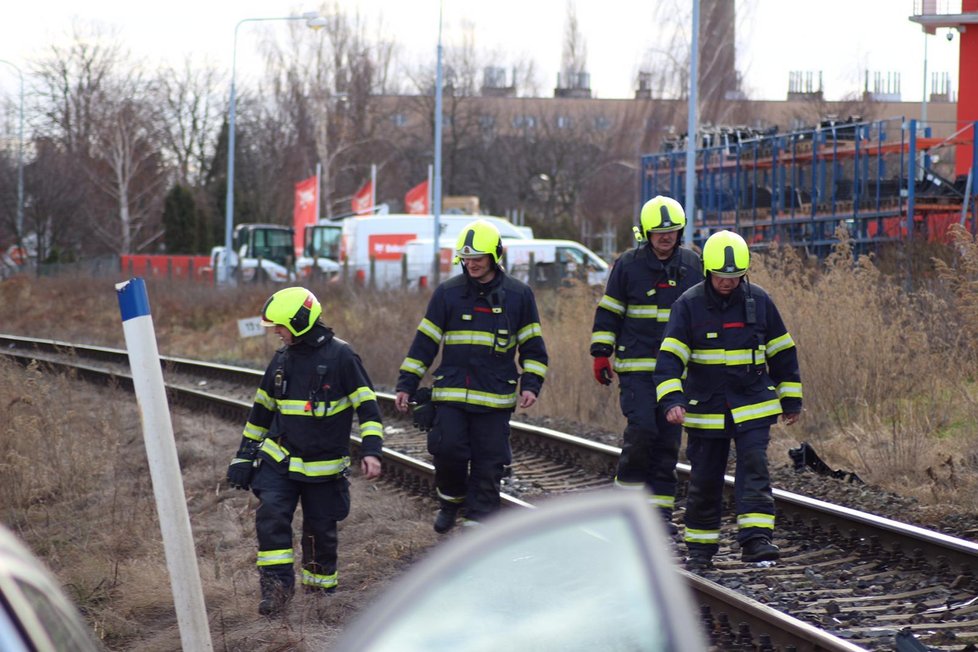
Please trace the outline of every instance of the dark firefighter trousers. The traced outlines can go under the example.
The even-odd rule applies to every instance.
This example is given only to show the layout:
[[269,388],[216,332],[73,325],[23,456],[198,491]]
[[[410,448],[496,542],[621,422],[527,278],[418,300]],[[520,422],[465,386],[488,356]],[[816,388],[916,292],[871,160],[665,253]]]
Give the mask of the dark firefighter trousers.
[[303,584],[323,588],[336,587],[338,534],[337,522],[347,517],[350,509],[349,482],[344,474],[325,482],[308,482],[296,481],[269,463],[259,465],[252,488],[260,502],[256,514],[256,528],[259,551],[259,573],[263,596],[278,591],[293,592],[295,583],[293,561],[287,557],[280,563],[266,564],[260,560],[262,551],[293,551],[293,516],[300,499],[302,506],[302,532],[301,539]]
[[[769,425],[739,433],[734,430],[732,419],[728,411],[724,435],[703,436],[687,431],[688,442],[686,452],[691,468],[684,522],[687,529],[704,530],[719,530],[721,525],[724,480],[732,439],[736,447],[735,474],[735,510],[737,515],[756,513],[774,515],[774,504],[767,458],[767,449],[770,437]],[[737,531],[737,541],[741,545],[757,537],[772,537],[772,530],[758,527],[745,527]],[[717,552],[720,545],[688,544],[690,548],[700,548],[711,555]]]
[[670,424],[656,408],[656,389],[651,373],[638,372],[619,374],[620,406],[627,423],[623,436],[623,443],[616,473],[617,480],[630,485],[644,483],[667,521],[671,520],[677,485],[676,467],[683,426]]
[[440,402],[436,409],[434,425],[428,436],[428,450],[434,457],[436,487],[442,504],[462,505],[467,519],[479,521],[500,508],[500,484],[506,468],[512,460],[509,436],[509,421],[512,411],[497,409],[479,412],[473,412]]

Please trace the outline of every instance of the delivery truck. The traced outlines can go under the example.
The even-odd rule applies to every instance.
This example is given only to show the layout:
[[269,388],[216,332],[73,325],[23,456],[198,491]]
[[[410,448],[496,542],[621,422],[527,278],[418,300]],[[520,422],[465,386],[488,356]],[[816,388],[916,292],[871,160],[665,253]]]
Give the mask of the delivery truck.
[[[404,258],[407,243],[418,240],[429,240],[427,271],[418,270],[414,275],[413,282],[417,283],[420,276],[431,278],[431,263],[434,257],[434,219],[433,215],[389,214],[363,217],[352,217],[342,220],[339,252],[340,263],[355,281],[381,288],[400,287],[403,283],[412,281],[411,274],[405,275],[405,266],[407,262]],[[531,238],[533,234],[530,228],[515,225],[503,218],[483,215],[442,215],[439,220],[440,242],[449,242],[452,249],[461,230],[475,219],[484,219],[496,225],[504,239],[519,240]],[[424,257],[419,247],[414,260]]]
[[[578,279],[592,285],[605,286],[610,268],[608,263],[584,245],[576,241],[559,239],[504,238],[501,264],[509,275],[537,287],[551,286],[556,287],[572,279]],[[432,281],[431,266],[434,255],[433,240],[428,237],[407,242],[404,246],[405,268],[407,275],[407,284],[413,287],[425,286]],[[453,263],[456,242],[454,238],[443,237],[439,244],[440,279],[444,280],[461,272],[460,265]]]

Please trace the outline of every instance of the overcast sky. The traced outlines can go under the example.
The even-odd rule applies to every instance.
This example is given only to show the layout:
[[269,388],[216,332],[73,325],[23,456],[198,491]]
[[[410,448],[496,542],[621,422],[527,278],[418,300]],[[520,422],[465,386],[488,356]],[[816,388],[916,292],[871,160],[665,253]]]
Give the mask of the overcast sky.
[[[900,73],[903,100],[920,102],[923,85],[924,36],[919,26],[909,21],[914,0],[738,0],[738,62],[749,96],[758,99],[785,99],[790,71],[823,71],[827,99],[836,99],[862,91],[862,70]],[[0,11],[0,57],[29,73],[29,62],[52,44],[67,41],[73,18],[115,29],[122,44],[151,66],[160,61],[179,63],[186,54],[229,71],[232,57],[234,26],[241,18],[295,15],[316,6],[281,0],[237,0],[233,3],[202,0],[172,0],[150,3],[127,0],[7,0]],[[476,45],[481,51],[499,53],[505,64],[520,58],[534,60],[545,96],[552,92],[559,66],[568,0],[444,0],[443,42],[447,47],[459,40],[465,24],[475,25]],[[632,97],[636,72],[644,52],[659,40],[651,0],[575,0],[579,24],[586,41],[593,94],[601,98]],[[387,33],[400,43],[399,58],[413,66],[425,59],[433,61],[438,37],[439,0],[344,0],[342,6],[348,10],[358,3],[368,17],[380,16]],[[948,42],[944,31],[927,39],[928,72],[949,72],[955,93],[958,85],[958,38]],[[256,62],[253,55],[263,30],[285,30],[284,23],[244,24],[238,38],[238,64],[243,76]],[[0,94],[16,94],[17,76],[10,66],[0,65]],[[689,0],[662,0],[671,5],[689,6]]]

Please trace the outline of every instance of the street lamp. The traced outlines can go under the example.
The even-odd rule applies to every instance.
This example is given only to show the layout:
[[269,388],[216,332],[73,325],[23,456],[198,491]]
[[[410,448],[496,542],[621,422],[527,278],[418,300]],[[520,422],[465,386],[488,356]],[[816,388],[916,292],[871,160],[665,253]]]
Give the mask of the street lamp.
[[24,85],[23,74],[20,68],[16,65],[9,61],[0,59],[0,62],[8,65],[15,69],[18,74],[20,86],[19,103],[19,127],[18,160],[18,180],[17,193],[16,232],[17,242],[20,247],[22,245],[24,210],[24,183],[23,179],[24,135]]
[[225,253],[222,265],[217,271],[219,282],[227,282],[230,278],[230,259],[232,247],[233,215],[235,132],[236,104],[236,89],[235,84],[238,29],[246,22],[281,21],[305,20],[308,27],[315,29],[321,28],[327,24],[327,20],[316,12],[306,12],[298,16],[247,18],[242,19],[237,22],[234,32],[229,110],[228,161],[226,207],[225,240]]

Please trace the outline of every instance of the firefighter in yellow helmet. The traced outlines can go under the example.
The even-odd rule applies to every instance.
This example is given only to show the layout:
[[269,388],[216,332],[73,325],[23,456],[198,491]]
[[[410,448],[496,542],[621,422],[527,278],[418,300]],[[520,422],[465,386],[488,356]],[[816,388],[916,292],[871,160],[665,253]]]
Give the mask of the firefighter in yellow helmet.
[[796,347],[772,299],[762,288],[747,281],[751,252],[741,235],[725,230],[712,234],[703,246],[705,281],[687,292],[674,304],[663,339],[654,376],[657,399],[669,423],[685,425],[688,439],[686,452],[691,468],[684,523],[684,540],[688,551],[687,564],[692,568],[709,567],[719,547],[724,476],[732,440],[736,447],[735,504],[741,560],[749,563],[775,561],[781,553],[773,541],[775,518],[767,455],[770,426],[780,419],[788,426],[796,422],[802,410],[802,388]]
[[381,475],[382,424],[374,389],[357,353],[321,322],[322,306],[313,293],[302,287],[289,287],[274,293],[266,302],[261,314],[262,325],[273,329],[285,345],[277,351],[262,378],[243,433],[242,442],[226,473],[230,487],[252,490],[260,501],[256,512],[257,560],[262,598],[258,608],[261,615],[280,613],[294,592],[292,521],[298,502],[302,502],[302,584],[307,592],[332,592],[338,584],[337,563],[338,522],[348,515],[350,503],[348,476],[350,464],[349,438],[355,410],[362,439],[361,473],[368,480]]
[[462,509],[465,525],[476,524],[500,508],[499,489],[505,468],[511,463],[508,420],[516,408],[528,409],[536,402],[546,375],[548,360],[534,295],[527,285],[505,274],[499,263],[503,250],[499,230],[489,221],[479,219],[466,226],[457,237],[455,262],[461,264],[463,273],[446,280],[435,289],[400,370],[396,385],[396,407],[405,413],[413,402],[416,416],[425,400],[426,389],[418,387],[441,350],[441,364],[432,374],[431,402],[434,407],[432,421],[418,424],[429,431],[427,446],[434,459],[436,490],[440,507],[433,526],[439,534],[453,528]]
[[626,252],[615,263],[595,312],[590,347],[596,381],[607,386],[617,372],[620,392],[620,407],[627,421],[614,482],[616,488],[647,492],[651,505],[658,508],[671,533],[677,532],[672,522],[677,482],[675,469],[681,438],[681,426],[667,422],[654,401],[653,371],[656,367],[656,357],[671,307],[681,294],[702,280],[702,262],[697,254],[681,246],[682,233],[686,223],[684,209],[675,199],[658,195],[644,204],[640,215],[641,227],[639,246]]

